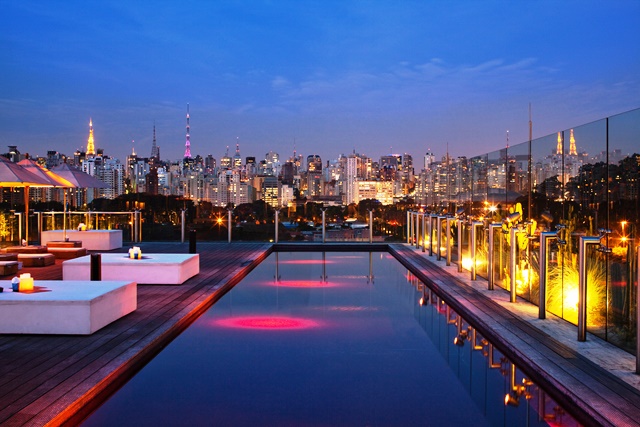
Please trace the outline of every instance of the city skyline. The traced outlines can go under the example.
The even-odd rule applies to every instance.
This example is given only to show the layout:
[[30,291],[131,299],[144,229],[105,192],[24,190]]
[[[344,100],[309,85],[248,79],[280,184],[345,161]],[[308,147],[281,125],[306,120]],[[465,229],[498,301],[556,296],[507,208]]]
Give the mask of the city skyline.
[[528,140],[529,102],[533,110],[533,138],[539,137],[638,107],[640,64],[639,29],[635,24],[640,13],[640,2],[537,2],[533,4],[501,2],[422,3],[360,2],[202,3],[138,5],[113,2],[51,4],[38,1],[2,3],[0,21],[6,30],[0,36],[0,68],[4,77],[0,83],[0,145],[17,145],[21,152],[44,156],[49,148],[69,155],[86,147],[89,119],[93,119],[96,147],[122,160],[134,149],[140,156],[149,157],[155,134],[163,161],[181,159],[185,149],[185,113],[190,104],[190,140],[192,153],[219,158],[239,141],[243,158],[275,151],[285,160],[294,152],[320,155],[324,161],[355,151],[376,159],[388,153],[411,153],[416,164],[428,149],[441,158],[448,145],[451,156],[470,156],[504,147],[509,129],[511,145]]

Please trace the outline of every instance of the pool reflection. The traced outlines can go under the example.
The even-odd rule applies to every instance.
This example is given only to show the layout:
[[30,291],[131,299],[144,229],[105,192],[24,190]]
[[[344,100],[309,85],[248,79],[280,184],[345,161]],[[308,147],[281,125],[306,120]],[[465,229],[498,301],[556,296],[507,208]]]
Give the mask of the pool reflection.
[[[566,415],[553,411],[554,405],[541,395],[535,385],[524,382],[521,375],[498,351],[444,302],[386,253],[278,253],[269,257],[170,344],[86,421],[86,425],[336,425],[421,426],[426,425],[469,426],[565,425]],[[530,410],[536,401],[544,411]],[[307,284],[303,286],[287,286],[282,283]]]
[[476,404],[489,420],[491,425],[500,426],[578,426],[577,421],[567,413],[541,389],[529,379],[491,343],[431,290],[409,275],[409,281],[415,288],[417,292],[414,314],[419,323],[429,336]]

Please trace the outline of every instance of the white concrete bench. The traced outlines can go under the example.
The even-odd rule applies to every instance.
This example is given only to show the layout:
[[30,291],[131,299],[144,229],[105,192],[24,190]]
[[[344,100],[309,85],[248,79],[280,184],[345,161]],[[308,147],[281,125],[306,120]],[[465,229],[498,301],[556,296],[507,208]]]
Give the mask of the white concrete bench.
[[[156,284],[179,285],[199,273],[199,254],[143,254],[143,259],[130,259],[127,254],[103,253],[101,257],[101,279],[106,280],[132,280],[140,284]],[[78,258],[64,261],[62,265],[63,269],[63,280],[90,280],[90,255]]]
[[[71,241],[81,241],[83,247],[88,250],[105,251],[122,248],[122,230],[89,230],[85,231],[71,230],[66,230],[66,237]],[[50,241],[64,241],[65,232],[62,230],[50,230],[41,232],[41,244],[45,245]]]
[[0,281],[0,286],[4,287],[4,292],[0,293],[0,333],[7,334],[71,334],[86,335],[91,334],[121,317],[137,309],[137,288],[135,282],[127,281],[59,281],[35,280],[35,293],[11,292],[11,281]]

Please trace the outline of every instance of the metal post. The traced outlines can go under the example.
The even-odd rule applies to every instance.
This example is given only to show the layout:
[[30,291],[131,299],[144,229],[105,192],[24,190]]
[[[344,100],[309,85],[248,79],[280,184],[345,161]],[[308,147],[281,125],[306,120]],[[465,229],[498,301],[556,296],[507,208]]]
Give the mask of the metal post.
[[[636,329],[637,333],[636,358],[636,374],[640,374],[640,310],[637,308],[640,307],[640,293],[637,289],[636,293],[637,301],[636,300],[637,305],[636,314]],[[640,284],[640,246],[636,247],[637,257],[637,279]]]
[[228,212],[228,243],[231,243],[232,239],[232,209],[229,209]]
[[22,213],[18,212],[15,213],[15,214],[18,218],[18,246],[22,245],[21,244],[22,234]]
[[421,215],[422,219],[421,224],[421,233],[420,231],[422,246],[422,252],[425,252],[426,244],[426,234],[425,230],[426,224],[426,213],[423,212]]
[[140,211],[136,210],[134,212],[134,242],[138,242],[139,230],[139,212]]
[[38,242],[41,242],[42,236],[41,238],[42,232],[42,227],[43,223],[42,212],[37,212],[38,233]]
[[440,261],[442,256],[441,252],[442,244],[442,221],[447,219],[446,218],[445,216],[438,216],[437,219],[437,260]]
[[549,240],[557,238],[557,232],[548,231],[540,233],[539,264],[539,319],[545,319],[546,317],[547,281],[548,271],[548,262]]
[[325,216],[325,209],[322,209],[322,243],[325,243],[326,241],[326,235]]
[[411,226],[410,225],[411,219],[411,215],[409,210],[407,210],[407,218],[406,222],[407,226],[407,244],[410,244],[410,230]]
[[185,237],[186,219],[185,221],[186,214],[184,209],[182,210],[181,211],[181,243],[184,243],[185,241]]
[[579,272],[579,285],[578,308],[578,341],[586,341],[587,326],[587,267],[586,263],[587,255],[587,246],[592,245],[600,245],[601,237],[587,236],[580,236],[579,241],[578,266]]
[[371,210],[369,210],[369,243],[372,244],[373,240],[373,211]]
[[97,253],[98,254],[90,254],[90,281],[101,281],[101,254]]
[[476,230],[478,226],[482,226],[484,222],[478,221],[472,221],[471,224],[470,236],[471,243],[470,241],[471,249],[471,263],[470,276],[471,280],[476,280],[477,275],[476,270],[476,265],[477,243],[477,235]]
[[416,212],[415,215],[416,219],[415,220],[415,248],[419,248],[421,243],[424,244],[421,241],[421,237],[423,233],[420,228],[420,221],[419,219],[420,215],[425,215],[418,212]]
[[437,215],[430,215],[429,220],[429,228],[428,226],[429,234],[429,256],[433,256],[433,237],[434,223],[437,218]]
[[278,243],[278,239],[279,217],[279,209],[276,209],[275,212],[275,237],[274,239],[275,243]]
[[450,267],[451,261],[451,239],[452,241],[451,234],[451,222],[456,220],[452,217],[447,217],[446,224],[446,265]]
[[462,240],[463,235],[462,232],[463,220],[461,219],[457,219],[456,221],[457,229],[458,227],[457,234],[458,236],[457,241],[457,245],[458,267],[458,272],[462,272],[463,268],[462,267]]
[[191,229],[190,231],[189,229],[189,253],[192,254],[198,253],[196,251],[196,231],[195,229]]
[[516,284],[517,264],[517,250],[518,246],[517,241],[517,234],[520,230],[515,226],[510,227],[510,262],[509,266],[510,282],[510,302],[515,303],[517,298]]
[[501,223],[493,223],[489,225],[489,232],[488,255],[488,290],[494,290],[495,282],[495,265],[494,267],[496,257],[495,256],[495,230],[503,228]]

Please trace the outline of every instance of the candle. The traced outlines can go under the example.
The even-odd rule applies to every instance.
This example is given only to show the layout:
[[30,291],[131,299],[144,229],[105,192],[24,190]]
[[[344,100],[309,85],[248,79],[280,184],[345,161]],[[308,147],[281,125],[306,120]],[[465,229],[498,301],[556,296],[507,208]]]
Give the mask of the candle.
[[34,280],[29,273],[20,274],[19,291],[23,292],[24,291],[33,291],[34,287]]

